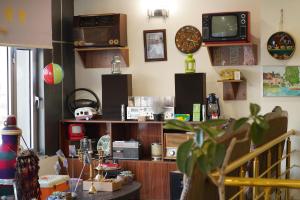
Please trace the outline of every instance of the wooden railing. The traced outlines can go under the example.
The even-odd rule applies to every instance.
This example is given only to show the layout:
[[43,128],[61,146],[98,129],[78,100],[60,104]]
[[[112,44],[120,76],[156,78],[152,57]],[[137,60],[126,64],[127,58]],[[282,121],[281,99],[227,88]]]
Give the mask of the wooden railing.
[[[233,170],[240,169],[240,177],[232,177],[226,176],[224,182],[226,186],[233,186],[240,187],[240,191],[230,198],[235,199],[245,200],[245,192],[247,188],[252,188],[252,199],[263,199],[267,200],[271,199],[271,193],[275,193],[275,199],[281,199],[282,196],[284,196],[286,200],[290,199],[289,189],[292,188],[300,189],[300,180],[290,180],[290,172],[293,166],[291,168],[291,161],[290,159],[293,152],[291,150],[291,142],[290,137],[296,135],[296,130],[291,130],[286,133],[275,139],[257,148],[235,161],[229,164],[225,169],[225,175],[233,171]],[[258,157],[267,151],[267,168],[264,172],[260,172],[260,168],[259,161]],[[271,159],[271,148],[275,147],[276,145],[277,151],[277,158],[276,162],[272,164]],[[250,162],[252,165],[253,174],[252,177],[246,177],[246,167]],[[285,155],[282,155],[283,149],[282,142],[286,140],[286,148]],[[283,160],[285,160],[285,171],[282,173],[281,166]],[[216,178],[221,174],[217,171],[211,174],[211,175]],[[272,177],[271,171],[276,169],[275,177]],[[284,195],[282,195],[282,191],[284,191]]]

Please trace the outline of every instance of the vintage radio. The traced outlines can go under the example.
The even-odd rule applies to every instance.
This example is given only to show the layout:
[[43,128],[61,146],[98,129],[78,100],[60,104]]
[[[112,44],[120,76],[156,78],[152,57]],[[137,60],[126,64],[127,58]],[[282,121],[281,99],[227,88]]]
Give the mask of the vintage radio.
[[113,159],[134,160],[139,160],[140,156],[140,143],[137,141],[114,141],[112,145],[113,147]]
[[[154,112],[152,107],[134,107],[128,106],[127,109],[127,120],[139,120],[137,119],[141,116],[145,116],[147,119],[148,120],[154,120]],[[174,119],[174,107],[164,107],[163,110],[164,120],[167,120]]]
[[164,138],[165,136],[165,148],[166,146],[165,153],[165,159],[176,159],[177,152],[177,148],[178,148],[180,144],[190,139],[193,139],[194,135],[194,133],[165,133]]
[[127,16],[124,14],[105,14],[101,15],[83,15],[74,17],[74,45],[77,47],[89,47],[87,46],[96,47],[122,47],[127,46]]
[[144,116],[148,118],[146,119],[153,120],[154,118],[153,113],[154,115],[152,107],[127,107],[127,119],[130,120],[139,120],[137,119],[141,116]]

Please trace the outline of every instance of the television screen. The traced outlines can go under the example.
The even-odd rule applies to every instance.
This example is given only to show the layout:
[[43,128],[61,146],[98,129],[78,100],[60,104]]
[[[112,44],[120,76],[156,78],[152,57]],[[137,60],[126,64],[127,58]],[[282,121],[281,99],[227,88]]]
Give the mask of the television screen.
[[212,19],[212,37],[232,37],[237,36],[238,26],[237,20],[238,22],[237,16],[233,15],[225,15],[223,16],[213,16]]

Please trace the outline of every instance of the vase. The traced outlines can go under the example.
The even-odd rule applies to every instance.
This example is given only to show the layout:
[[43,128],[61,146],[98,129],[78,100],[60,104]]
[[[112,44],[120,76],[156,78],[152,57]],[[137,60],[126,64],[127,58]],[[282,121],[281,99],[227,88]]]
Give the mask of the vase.
[[11,186],[1,186],[1,183],[6,183],[10,185],[15,178],[16,168],[16,158],[17,158],[21,133],[22,131],[16,125],[16,117],[12,115],[9,115],[4,123],[4,127],[0,130],[0,194],[7,195],[11,195],[13,191]]

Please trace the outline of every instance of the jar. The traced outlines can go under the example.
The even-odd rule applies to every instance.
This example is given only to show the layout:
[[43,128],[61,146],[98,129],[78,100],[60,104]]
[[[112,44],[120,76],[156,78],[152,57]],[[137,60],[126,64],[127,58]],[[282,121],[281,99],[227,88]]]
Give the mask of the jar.
[[121,74],[121,61],[119,56],[114,56],[112,61],[111,64],[111,73],[114,74]]
[[195,73],[196,69],[196,67],[195,64],[196,66],[195,59],[193,58],[193,54],[187,54],[187,56],[185,60],[185,73]]
[[162,145],[159,143],[152,143],[151,146],[151,152],[152,158],[154,161],[159,160],[163,159],[162,158]]

